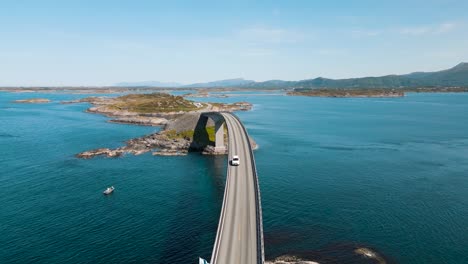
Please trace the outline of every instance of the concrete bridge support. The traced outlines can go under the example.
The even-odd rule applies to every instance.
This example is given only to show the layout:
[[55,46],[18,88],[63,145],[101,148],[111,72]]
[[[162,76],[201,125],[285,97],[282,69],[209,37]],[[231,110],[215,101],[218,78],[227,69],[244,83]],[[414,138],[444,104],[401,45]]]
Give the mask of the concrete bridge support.
[[215,135],[214,140],[214,146],[210,146],[208,149],[208,153],[213,154],[226,154],[227,150],[224,133],[225,129],[225,122],[226,122],[224,118],[221,114],[217,113],[202,113],[197,124],[196,130],[196,136],[194,133],[194,140],[201,142],[205,142],[208,141],[208,135],[206,132],[205,128],[207,125],[211,126],[214,124]]
[[224,140],[224,126],[225,122],[223,118],[222,120],[216,120],[215,123],[215,152],[222,153],[226,152],[226,148]]

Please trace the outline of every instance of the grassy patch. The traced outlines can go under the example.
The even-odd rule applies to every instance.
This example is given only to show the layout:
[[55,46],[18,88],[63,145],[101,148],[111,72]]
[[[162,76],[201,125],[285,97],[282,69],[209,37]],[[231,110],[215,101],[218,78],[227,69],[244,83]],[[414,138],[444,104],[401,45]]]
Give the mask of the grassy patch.
[[[189,130],[177,133],[176,130],[168,130],[163,133],[170,139],[188,138],[191,140],[193,140],[194,134],[194,130]],[[215,127],[213,126],[209,126],[207,127],[206,128],[206,133],[207,131],[209,141],[214,142],[215,140]]]
[[213,126],[208,126],[207,128],[206,126],[206,130],[208,134],[209,141],[214,142],[215,142],[215,127]]
[[163,133],[169,138],[172,139],[186,138],[193,139],[194,131],[195,130],[189,130],[178,133],[177,134],[176,130],[168,130]]
[[144,113],[167,112],[176,112],[181,111],[185,112],[197,110],[198,108],[194,105],[192,101],[187,100],[180,96],[174,96],[169,94],[159,93],[154,93],[150,94],[132,94],[118,97],[114,99],[114,103],[109,106],[114,109],[123,110],[127,110],[133,112]]

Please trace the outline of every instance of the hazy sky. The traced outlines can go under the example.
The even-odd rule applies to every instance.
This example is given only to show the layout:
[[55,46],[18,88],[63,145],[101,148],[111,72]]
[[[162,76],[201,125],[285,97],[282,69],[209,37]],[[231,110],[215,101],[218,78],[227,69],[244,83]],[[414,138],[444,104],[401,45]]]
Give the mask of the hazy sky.
[[322,77],[338,78],[438,70],[448,68],[468,59],[468,0],[384,1],[313,1],[215,1],[100,1],[0,0],[0,86],[26,85],[109,85],[124,81],[172,81],[188,83],[241,77],[260,81],[271,79],[295,80]]

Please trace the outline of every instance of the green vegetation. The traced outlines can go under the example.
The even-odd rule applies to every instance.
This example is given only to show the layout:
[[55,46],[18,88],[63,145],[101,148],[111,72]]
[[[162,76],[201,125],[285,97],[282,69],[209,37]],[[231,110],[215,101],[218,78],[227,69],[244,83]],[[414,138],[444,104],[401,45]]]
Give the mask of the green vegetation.
[[326,89],[313,89],[307,88],[295,89],[287,93],[289,95],[311,96],[318,97],[400,97],[404,96],[408,92],[424,93],[447,92],[468,92],[468,87],[422,87],[418,88],[410,88],[390,89],[386,88],[350,89],[338,89],[334,88]]
[[378,77],[348,78],[350,79],[336,79],[318,78],[299,81],[290,81],[272,80],[264,82],[252,83],[245,85],[245,87],[262,88],[271,87],[285,89],[349,89],[395,89],[429,87],[433,88],[452,87],[468,87],[468,63],[462,63],[450,69],[434,72],[418,72],[402,75],[390,75]]
[[194,130],[189,130],[178,133],[177,134],[176,130],[168,130],[163,133],[170,139],[176,139],[180,138],[193,139],[194,134]]
[[[172,139],[184,138],[188,139],[193,140],[194,134],[194,130],[189,130],[177,133],[176,130],[168,130],[163,133],[169,138]],[[206,129],[207,134],[210,142],[214,142],[215,140],[215,127],[213,126],[207,126]]]
[[185,99],[181,96],[174,96],[169,94],[159,93],[154,93],[150,94],[131,94],[115,98],[110,106],[112,108],[119,110],[127,110],[133,112],[143,113],[166,112],[176,112],[181,111],[185,112],[197,110],[197,107],[193,103],[193,102]]
[[297,89],[292,92],[288,92],[288,95],[301,95],[306,96],[327,97],[399,97],[404,96],[404,92],[400,90],[386,89]]
[[210,142],[215,142],[215,127],[213,126],[210,126],[206,127],[206,129],[208,136]]
[[419,92],[423,93],[440,92],[448,92],[452,93],[463,92],[468,92],[468,87],[422,87],[418,88],[407,88],[401,89],[405,92],[414,92],[419,93]]

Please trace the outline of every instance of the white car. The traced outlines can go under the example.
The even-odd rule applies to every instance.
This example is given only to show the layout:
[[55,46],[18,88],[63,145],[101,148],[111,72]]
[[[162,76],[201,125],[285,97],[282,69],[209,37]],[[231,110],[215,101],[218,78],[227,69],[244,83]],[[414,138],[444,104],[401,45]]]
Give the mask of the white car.
[[234,155],[231,161],[231,165],[234,166],[239,166],[240,162],[239,157],[240,156]]

